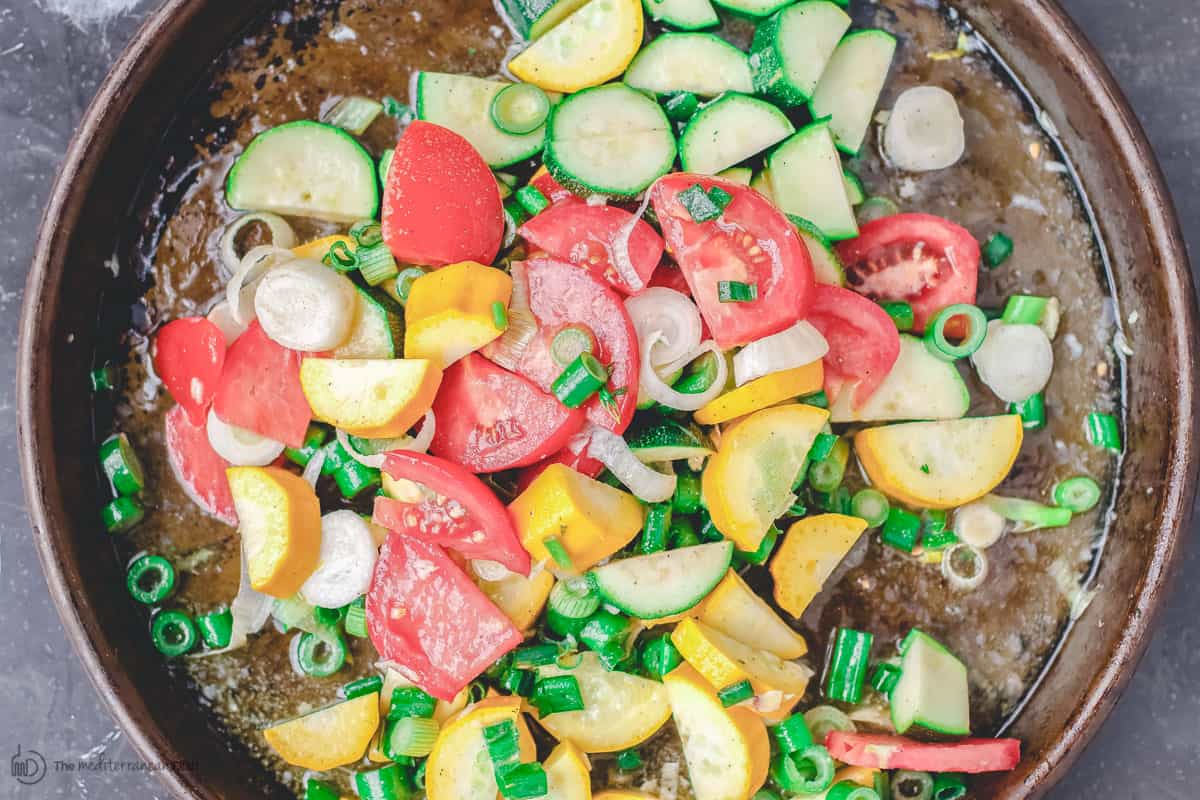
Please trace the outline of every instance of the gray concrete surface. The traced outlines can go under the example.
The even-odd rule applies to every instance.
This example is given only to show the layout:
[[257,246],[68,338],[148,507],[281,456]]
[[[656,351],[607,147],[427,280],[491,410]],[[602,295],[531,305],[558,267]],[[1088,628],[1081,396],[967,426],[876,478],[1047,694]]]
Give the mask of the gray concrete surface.
[[[68,643],[49,600],[32,545],[17,467],[13,384],[0,379],[0,728],[0,798],[161,798],[167,795],[151,776],[128,771],[138,760],[97,700]],[[13,375],[18,314],[35,231],[51,180],[77,122],[105,72],[153,2],[133,0],[0,0],[0,343],[0,377]],[[1200,616],[1200,549],[1192,548],[1162,626],[1128,692],[1067,781],[1052,793],[1054,800],[1094,798],[1184,800],[1200,797]],[[1200,7],[1195,0],[1062,0],[1104,54],[1143,121],[1163,165],[1183,219],[1193,257],[1200,257],[1200,164]],[[36,749],[49,763],[48,775],[34,786],[24,786],[12,776],[12,758]],[[89,769],[56,769],[54,761],[88,764]]]

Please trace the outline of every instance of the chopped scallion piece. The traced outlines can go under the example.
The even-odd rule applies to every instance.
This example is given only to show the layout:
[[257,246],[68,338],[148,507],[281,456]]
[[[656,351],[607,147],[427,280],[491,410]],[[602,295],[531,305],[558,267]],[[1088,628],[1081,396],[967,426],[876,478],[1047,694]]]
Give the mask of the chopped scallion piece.
[[535,686],[530,701],[538,710],[541,717],[560,712],[581,710],[585,707],[581,696],[577,679],[570,675],[541,678]]
[[810,448],[808,455],[811,461],[819,461],[829,457],[832,453],[836,444],[839,440],[839,437],[830,433],[819,433],[815,438],[813,444]]
[[526,800],[545,796],[548,791],[548,779],[543,766],[536,762],[514,764],[497,771],[498,786],[501,796],[507,800]]
[[894,664],[885,662],[877,665],[871,677],[870,682],[874,689],[884,695],[889,695],[896,684],[900,677],[900,668]]
[[328,677],[339,671],[346,664],[347,650],[341,635],[334,633],[323,638],[308,632],[299,633],[293,640],[292,645],[293,663],[302,674],[319,678]]
[[390,764],[378,769],[354,773],[354,780],[356,792],[360,800],[406,800],[410,795],[404,770],[397,764]]
[[900,301],[882,303],[882,307],[893,321],[899,331],[904,332],[912,330],[915,323],[914,311],[909,303]]
[[520,648],[513,652],[513,666],[520,668],[534,668],[554,663],[558,652],[556,646],[552,644],[539,644],[537,645],[530,645]]
[[[836,491],[843,481],[849,457],[849,445],[845,440],[834,437],[833,444],[829,449],[828,455],[819,459],[813,458],[810,454],[810,464],[808,472],[808,481],[811,486],[818,491],[828,493]],[[817,449],[814,443],[813,451]]]
[[729,206],[733,199],[732,195],[719,186],[714,186],[709,189],[708,194],[711,201],[723,212]]
[[1017,530],[1024,531],[1055,527],[1063,527],[1070,523],[1073,514],[1070,508],[1047,506],[1030,500],[996,495],[987,495],[983,500],[991,510],[1010,521],[1018,523]]
[[919,538],[921,527],[921,521],[918,516],[901,508],[893,507],[888,511],[888,516],[883,528],[882,541],[886,544],[904,552],[911,553]]
[[647,639],[640,647],[639,660],[649,675],[659,680],[682,663],[682,657],[672,642],[669,634],[664,633]]
[[693,116],[699,105],[699,98],[691,92],[682,91],[669,94],[663,104],[664,111],[671,120],[677,122],[685,122]]
[[333,627],[340,623],[342,619],[343,613],[342,609],[334,609],[317,606],[313,608],[313,615],[318,625],[326,627]]
[[574,570],[573,562],[565,547],[556,536],[550,536],[543,543],[547,551],[556,564],[561,568],[565,570]]
[[699,511],[701,502],[701,476],[697,473],[690,471],[678,474],[675,493],[671,501],[674,511],[684,514],[693,514]]
[[129,593],[136,601],[148,605],[157,605],[169,596],[175,587],[176,579],[175,569],[167,559],[156,555],[145,555],[135,560],[128,568],[126,582]]
[[718,300],[723,303],[736,302],[753,302],[758,298],[757,283],[745,283],[737,281],[718,281]]
[[567,366],[551,386],[552,392],[565,407],[577,408],[597,394],[609,379],[609,371],[590,353],[584,352],[579,354],[571,364]]
[[635,748],[630,748],[619,753],[616,760],[618,769],[622,771],[633,771],[642,767],[644,763],[639,751]]
[[737,563],[760,565],[765,564],[770,557],[777,542],[781,531],[773,524],[764,535],[755,551],[734,550],[734,559]]
[[303,447],[298,449],[294,448],[285,448],[284,453],[289,460],[301,467],[306,466],[318,449],[324,445],[328,435],[326,429],[318,425],[310,425],[306,433]]
[[484,727],[483,734],[489,756],[497,772],[501,769],[520,760],[520,751],[519,734],[514,722],[510,720]]
[[544,124],[550,112],[551,104],[547,95],[539,86],[527,83],[518,83],[507,86],[495,95],[490,106],[490,114],[493,124],[503,132],[514,135],[525,135],[535,131]]
[[138,501],[130,497],[118,497],[103,507],[101,511],[101,517],[106,530],[110,534],[124,533],[136,526],[144,519],[145,511]]
[[851,498],[851,515],[864,519],[871,528],[879,527],[887,522],[890,510],[890,504],[886,496],[874,489],[867,488],[859,491]]
[[1003,232],[995,232],[987,239],[982,248],[983,259],[987,266],[992,269],[999,267],[1010,257],[1013,251],[1013,240]]
[[384,754],[394,761],[400,757],[421,758],[428,756],[432,749],[440,728],[439,724],[431,718],[417,717],[407,717],[388,721],[382,742]]
[[921,546],[926,552],[943,550],[959,542],[959,538],[953,530],[946,529],[936,532],[926,532],[921,539]]
[[372,247],[383,242],[382,228],[381,224],[373,219],[368,219],[354,224],[349,231],[349,235],[359,248]]
[[416,117],[411,107],[399,101],[395,98],[391,96],[386,96],[382,98],[381,104],[383,111],[386,115],[393,117],[403,123],[410,122]]
[[340,800],[341,796],[337,789],[329,784],[314,778],[309,778],[306,783],[305,789],[304,800]]
[[1054,504],[1068,509],[1075,513],[1083,513],[1092,509],[1099,503],[1102,493],[1100,486],[1092,478],[1085,476],[1077,476],[1065,480],[1057,484],[1053,491]]
[[1116,452],[1120,452],[1122,448],[1122,443],[1119,424],[1116,418],[1111,414],[1099,412],[1092,412],[1087,415],[1087,436],[1090,443],[1094,446]]
[[850,780],[842,780],[830,787],[824,795],[824,800],[880,800],[880,797],[873,788],[861,785]]
[[933,776],[926,772],[899,770],[892,776],[892,789],[894,796],[927,800],[932,800],[933,784]]
[[686,518],[678,518],[672,520],[668,535],[669,548],[676,549],[693,546],[700,544],[700,540],[691,521]]
[[436,709],[436,699],[418,687],[410,686],[393,688],[390,710],[388,714],[389,719],[399,719],[408,717],[427,718],[432,718]]
[[229,646],[232,636],[233,615],[230,609],[221,609],[221,610],[202,615],[196,618],[195,623],[203,643],[210,649],[222,649]]
[[1010,404],[1008,409],[1010,413],[1021,415],[1023,428],[1027,430],[1042,430],[1046,424],[1046,416],[1044,394],[1040,392],[1019,403]]
[[594,354],[595,344],[592,334],[581,326],[569,325],[557,332],[551,341],[550,352],[552,359],[561,367],[568,367],[583,353]]
[[804,750],[814,744],[813,736],[802,714],[794,714],[775,727],[770,729],[779,745],[781,751],[788,754]]
[[402,303],[406,303],[411,289],[412,283],[427,273],[421,267],[410,266],[400,271],[396,277],[396,295]]
[[360,597],[350,604],[347,610],[344,622],[344,627],[347,634],[359,638],[365,638],[367,635],[365,605],[365,597]]
[[601,608],[593,614],[579,632],[579,640],[590,649],[600,654],[610,651],[614,648],[619,648],[623,651],[626,640],[630,632],[631,624],[630,619],[621,615],[613,613]]
[[802,750],[791,753],[780,753],[773,761],[770,768],[770,774],[773,780],[783,791],[801,794],[818,794],[827,790],[833,781],[835,771],[833,759],[822,745],[812,745]]
[[95,369],[90,373],[90,383],[93,392],[109,391],[115,388],[116,380],[116,373],[112,366],[106,363],[102,366]]
[[380,470],[369,467],[350,457],[334,474],[334,480],[342,496],[348,499],[353,499],[364,491],[380,485],[381,481]]
[[642,533],[638,547],[638,552],[644,554],[659,552],[666,549],[668,532],[672,519],[672,505],[668,503],[657,503],[650,506],[646,515]]
[[535,216],[549,206],[549,201],[543,193],[535,186],[528,185],[518,190],[515,194],[515,199],[523,210],[530,216]]
[[350,682],[346,684],[341,688],[340,693],[343,698],[347,700],[354,699],[366,695],[381,692],[383,684],[383,678],[376,675],[374,676],[367,676]]
[[823,389],[813,394],[799,398],[801,403],[820,408],[829,408],[829,403],[828,398]]
[[99,457],[102,468],[115,494],[119,496],[131,496],[140,493],[145,487],[145,475],[141,462],[125,434],[119,433],[110,437],[102,443],[99,449]]
[[357,255],[346,241],[340,239],[331,245],[329,251],[321,261],[341,273],[349,273],[358,267],[359,260]]
[[857,703],[861,700],[873,637],[870,633],[864,632],[849,628],[838,628],[827,676],[825,688],[826,694],[830,699],[848,703]]
[[343,98],[325,114],[322,121],[328,124],[342,129],[356,136],[362,135],[383,110],[383,105],[379,102],[369,98],[358,96],[348,96]]
[[358,269],[364,280],[371,286],[376,286],[399,275],[400,270],[388,245],[382,241],[370,246],[360,246],[356,253],[359,262]]
[[185,612],[177,610],[168,610],[158,613],[153,619],[151,625],[151,638],[156,648],[164,655],[171,658],[183,655],[192,650],[198,640],[197,632],[192,620]]
[[523,697],[530,697],[537,679],[535,673],[529,670],[513,668],[506,671],[500,679],[500,685],[511,694]]
[[[932,354],[945,361],[953,361],[970,356],[982,346],[987,332],[987,319],[983,312],[974,305],[959,303],[947,307],[941,310],[926,327],[924,339],[927,348]],[[945,329],[950,321],[957,318],[965,318],[967,326],[967,332],[960,343],[956,345],[949,342]]]
[[1007,301],[1001,319],[1005,324],[1024,324],[1037,325],[1041,319],[1049,301],[1046,297],[1023,295],[1012,295]]
[[696,223],[702,223],[719,218],[722,213],[722,209],[705,190],[698,182],[677,195],[677,199]]
[[508,319],[507,310],[503,302],[497,301],[493,301],[491,308],[493,326],[502,332],[508,328]]
[[731,707],[754,697],[754,691],[748,679],[740,682],[724,687],[718,691],[718,696],[724,707]]
[[933,783],[933,800],[958,800],[965,797],[968,792],[962,775],[957,773],[941,773],[935,776]]

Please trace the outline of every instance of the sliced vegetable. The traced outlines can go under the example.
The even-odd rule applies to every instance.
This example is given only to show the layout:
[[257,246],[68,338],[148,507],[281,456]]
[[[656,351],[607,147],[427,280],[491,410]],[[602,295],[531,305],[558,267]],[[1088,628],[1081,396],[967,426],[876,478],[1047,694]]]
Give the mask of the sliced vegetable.
[[430,800],[477,800],[481,798],[496,798],[499,791],[496,772],[489,754],[488,745],[484,732],[487,727],[508,723],[517,727],[519,748],[517,757],[524,762],[536,758],[536,747],[521,719],[521,698],[493,697],[479,702],[460,715],[447,722],[438,736],[425,768],[425,790]]
[[444,267],[420,277],[411,284],[405,308],[405,329],[404,352],[408,359],[427,359],[443,369],[469,353],[480,349],[500,336],[504,331],[496,324],[493,309],[498,302],[502,310],[508,307],[512,293],[512,279],[502,270],[472,262],[463,262]]
[[751,49],[750,61],[756,90],[783,106],[798,106],[810,99],[832,54],[851,23],[851,19],[838,4],[824,0],[806,0],[783,9],[758,25]]
[[715,27],[720,24],[720,20],[710,0],[643,0],[644,11],[653,21],[660,22],[682,31],[695,31]]
[[845,390],[845,382],[855,381],[851,401],[853,407],[860,407],[873,396],[894,367],[900,352],[899,335],[891,319],[882,308],[850,290],[831,286],[817,286],[807,320],[823,335],[830,349],[824,360],[824,384],[827,395],[836,399]]
[[1043,390],[1049,382],[1054,364],[1053,348],[1044,331],[1037,324],[1014,324],[998,320],[987,323],[987,333],[982,345],[971,356],[971,361],[981,379],[997,397],[1008,403],[1022,403]]
[[888,73],[897,44],[895,38],[885,31],[872,29],[853,32],[843,38],[827,63],[810,101],[809,108],[814,119],[830,118],[830,130],[834,135],[839,148],[852,155],[857,154],[863,142]]
[[833,701],[855,704],[861,701],[869,660],[873,637],[870,633],[849,628],[838,627],[826,673],[825,695]]
[[947,735],[968,735],[970,731],[968,678],[966,666],[941,644],[924,632],[914,628],[901,643],[902,656],[900,677],[890,695],[891,716],[897,732],[903,734],[914,724]]
[[867,528],[866,521],[860,518],[836,514],[824,514],[801,519],[790,527],[771,562],[770,571],[775,583],[774,594],[776,603],[794,617],[799,618],[811,602],[820,592],[825,582]]
[[753,19],[770,16],[774,12],[788,4],[791,0],[713,0],[717,5],[737,16],[746,17]]
[[659,462],[703,458],[712,455],[713,451],[704,439],[691,429],[673,421],[665,420],[658,424],[641,428],[626,435],[629,447],[641,462],[648,464]]
[[301,364],[300,381],[314,417],[354,435],[370,438],[402,437],[430,408],[441,382],[442,371],[430,361],[422,359],[394,359],[390,360],[305,358]]
[[969,409],[970,399],[967,387],[954,364],[934,356],[918,338],[901,333],[899,355],[887,375],[867,401],[857,408],[852,404],[853,391],[845,390],[839,392],[830,409],[832,422],[924,420],[953,419],[963,417]]
[[676,626],[671,639],[685,660],[708,681],[715,690],[729,686],[748,679],[758,694],[770,691],[779,691],[789,695],[802,696],[813,673],[809,668],[797,662],[785,661],[771,653],[753,648],[694,619],[685,619]]
[[731,542],[718,542],[685,548],[659,552],[618,560],[592,570],[588,575],[589,582],[606,601],[628,614],[641,619],[656,619],[686,611],[698,605],[720,581],[729,569],[733,548]]
[[[666,33],[657,37],[640,50],[626,72],[623,80],[631,87],[664,95],[679,92],[686,92],[706,97],[713,97],[728,91],[750,94],[754,92],[750,68],[745,54],[732,45],[711,34],[701,33]],[[696,69],[703,63],[704,69]]]
[[[795,226],[800,237],[805,244],[813,262],[815,279],[817,283],[841,287],[846,283],[845,271],[833,244],[816,225],[805,219],[789,215],[789,219]],[[765,187],[756,187],[761,192]]]
[[329,354],[335,359],[382,359],[398,357],[402,351],[404,332],[399,308],[392,299],[379,290],[369,290],[355,286],[358,296],[356,307],[357,312],[348,337]]
[[727,93],[711,103],[707,104],[691,117],[680,139],[680,156],[684,172],[711,175],[745,161],[791,135],[795,129],[786,116],[772,104],[743,94]]
[[853,211],[843,189],[843,173],[828,119],[821,117],[795,134],[773,151],[768,160],[771,197],[783,212],[812,221],[829,239],[840,240],[856,237],[858,230]]
[[226,341],[221,329],[207,319],[200,317],[186,317],[171,321],[158,330],[154,338],[153,353],[154,370],[178,405],[187,415],[193,425],[202,426],[219,385],[226,357]]
[[479,576],[479,561],[474,561],[471,569],[476,572],[476,584],[501,611],[512,621],[513,625],[524,632],[532,628],[546,606],[554,581],[554,575],[549,571],[542,571],[531,577],[516,573],[508,573],[496,580],[486,579]]
[[925,743],[898,736],[832,731],[825,740],[829,752],[837,760],[851,765],[883,769],[903,769],[936,772],[949,772],[978,773],[1011,770],[1020,762],[1020,741],[1016,739],[965,739],[950,743]]
[[365,593],[369,587],[378,555],[374,537],[366,521],[354,511],[343,509],[326,514],[321,519],[319,557],[315,570],[307,577],[299,591],[308,602],[323,608],[340,608],[349,604]]
[[317,771],[329,770],[358,761],[362,757],[379,725],[379,699],[377,694],[368,694],[341,702],[267,728],[262,732],[266,741],[284,761],[291,765]]
[[547,90],[569,93],[600,85],[624,72],[637,52],[643,37],[643,14],[640,0],[590,0],[543,35],[508,63],[509,70],[520,79]]
[[330,350],[344,343],[348,338],[357,313],[358,294],[352,282],[346,277],[316,261],[296,259],[269,269],[259,281],[254,296],[254,310],[259,323],[267,336],[284,347],[304,352],[318,352]]
[[734,571],[730,570],[704,601],[699,610],[699,619],[706,625],[753,648],[771,653],[783,660],[799,658],[807,652],[806,642]]
[[750,343],[734,354],[733,361],[736,386],[740,386],[767,375],[783,372],[817,362],[827,354],[828,346],[821,334],[809,323],[803,320],[783,331]]
[[559,743],[545,760],[544,765],[548,786],[546,796],[549,800],[592,800],[590,769],[590,762],[586,755],[568,740]]
[[801,367],[773,373],[751,381],[719,396],[697,411],[695,415],[696,422],[706,425],[718,424],[759,411],[796,397],[810,394],[822,385],[823,373],[822,363],[817,361]]
[[473,146],[488,165],[498,169],[523,161],[537,154],[543,146],[545,135],[544,121],[523,133],[503,130],[494,123],[491,112],[501,93],[513,88],[513,84],[463,75],[422,71],[417,74],[414,85],[414,105],[419,119],[441,126],[457,133]]
[[917,86],[905,90],[895,101],[887,120],[883,140],[883,148],[889,160],[901,170],[916,172],[939,170],[952,166],[962,158],[966,144],[963,121],[955,97],[944,89],[936,86]]
[[554,27],[587,2],[587,0],[502,0],[499,7],[505,20],[519,37],[530,40],[535,40]]
[[243,540],[251,584],[256,591],[276,597],[285,598],[296,594],[318,564],[321,544],[321,522],[319,502],[312,488],[301,477],[277,467],[231,467],[226,473],[239,521],[239,531]]
[[301,355],[271,340],[256,321],[229,347],[212,405],[213,410],[222,421],[296,448],[302,447],[312,414],[299,379]]

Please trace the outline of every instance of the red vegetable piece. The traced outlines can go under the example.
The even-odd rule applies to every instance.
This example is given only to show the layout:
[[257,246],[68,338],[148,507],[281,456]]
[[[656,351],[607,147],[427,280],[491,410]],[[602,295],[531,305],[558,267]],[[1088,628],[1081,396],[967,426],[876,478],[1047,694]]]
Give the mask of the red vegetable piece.
[[522,634],[440,547],[402,533],[391,532],[383,546],[366,600],[366,614],[369,637],[383,660],[395,662],[421,689],[438,698],[448,701],[501,656],[522,642]]
[[526,378],[504,369],[474,352],[451,365],[445,371],[433,408],[438,423],[430,450],[433,454],[461,465],[474,472],[492,472],[533,464],[563,447],[585,422],[583,409],[569,409]]
[[226,343],[224,335],[216,325],[203,317],[189,317],[170,321],[155,334],[153,350],[154,369],[177,404],[182,407],[194,424],[203,426],[219,382],[226,356]]
[[177,480],[190,499],[206,513],[231,526],[235,526],[239,523],[225,470],[232,465],[215,452],[209,441],[205,424],[195,425],[182,405],[176,405],[165,414],[165,444],[168,462]]
[[301,354],[283,347],[269,338],[256,320],[229,348],[220,382],[213,403],[216,414],[223,421],[297,448],[303,447],[304,439],[312,414],[299,380]]
[[414,482],[412,496],[375,498],[374,522],[386,528],[448,548],[470,559],[488,559],[499,563],[514,572],[527,576],[531,567],[530,556],[522,545],[506,508],[489,488],[473,474],[458,464],[426,454],[399,451],[388,454],[382,469],[394,479]]
[[415,121],[405,130],[396,146],[384,193],[382,219],[383,238],[398,261],[437,267],[464,261],[492,264],[500,248],[505,228],[503,208],[495,178],[483,159],[467,140],[450,130],[424,121]]
[[[804,317],[815,282],[810,254],[787,218],[760,194],[746,187],[705,176],[681,173],[661,178],[651,190],[652,201],[670,253],[678,263],[704,319],[721,349],[728,349],[782,331]],[[732,198],[719,218],[697,223],[678,196],[698,184],[707,192],[717,186]],[[722,280],[755,285],[758,299],[747,302],[720,302],[718,286]]]
[[883,217],[862,226],[858,237],[837,244],[837,252],[845,267],[848,286],[863,295],[877,301],[906,301],[914,308],[914,331],[922,332],[927,322],[941,309],[957,303],[975,304],[980,257],[980,245],[967,229],[934,215],[911,213]]
[[887,376],[898,357],[900,347],[898,330],[889,315],[877,304],[852,291],[837,287],[820,285],[815,288],[807,319],[824,337],[829,345],[829,351],[824,358],[825,390],[831,399],[836,398],[844,382],[857,381],[853,402],[856,408],[865,403]]
[[529,183],[539,190],[552,204],[567,198],[576,197],[572,192],[564,187],[545,169],[539,169]]
[[[569,198],[556,203],[532,218],[519,229],[518,234],[535,248],[555,258],[581,266],[602,278],[619,291],[628,294],[635,293],[646,286],[662,257],[664,246],[662,238],[643,220],[635,220],[631,213],[615,206],[594,206],[576,198]],[[633,226],[625,245],[631,265],[641,281],[640,287],[633,287],[623,278],[615,263],[613,253],[618,246],[623,232],[632,222]]]
[[1020,741],[1016,739],[968,739],[947,743],[925,743],[899,736],[831,731],[824,744],[835,760],[857,767],[884,769],[900,769],[935,773],[946,772],[977,773],[1005,771],[1015,768],[1020,760]]

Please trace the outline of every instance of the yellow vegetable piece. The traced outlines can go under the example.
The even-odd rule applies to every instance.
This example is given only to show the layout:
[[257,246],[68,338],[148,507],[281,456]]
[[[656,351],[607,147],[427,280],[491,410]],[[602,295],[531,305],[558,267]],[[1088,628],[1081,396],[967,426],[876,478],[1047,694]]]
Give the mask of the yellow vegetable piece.
[[732,637],[754,648],[767,651],[782,659],[796,659],[808,652],[805,640],[788,625],[732,568],[700,607],[699,620],[719,632]]
[[239,522],[239,529],[252,588],[261,593],[280,598],[292,597],[316,568],[319,559],[321,538],[321,513],[319,501],[313,489],[299,476],[278,467],[231,467],[226,472]]
[[317,771],[324,771],[355,762],[361,758],[380,722],[378,693],[372,693],[339,703],[265,729],[262,735],[283,760],[292,765]]
[[755,552],[769,528],[794,502],[792,486],[816,437],[829,418],[826,410],[807,405],[787,404],[755,412],[722,435],[717,453],[710,458],[702,478],[703,500],[717,529],[744,551]]
[[524,546],[535,562],[551,558],[544,543],[551,536],[557,537],[571,559],[574,571],[560,568],[560,572],[578,574],[615,553],[631,541],[641,528],[643,519],[642,505],[633,495],[590,478],[562,464],[553,464],[542,472],[508,507]]
[[921,508],[946,509],[962,506],[987,494],[1006,478],[1019,452],[1023,437],[1023,426],[1019,415],[998,416],[897,424],[860,431],[855,437],[855,450],[874,487],[908,505]]
[[521,712],[521,697],[496,697],[486,699],[468,708],[443,726],[426,763],[426,792],[429,800],[491,800],[498,797],[498,788],[483,732],[487,727],[509,721],[517,725],[521,732],[521,761],[530,761],[536,759],[536,749],[527,728],[522,725]]
[[[397,670],[388,668],[384,676],[384,680],[379,697],[380,717],[385,720],[392,706],[393,693],[396,688],[415,686]],[[460,691],[453,701],[437,700],[433,719],[442,725],[450,718],[466,707],[469,697],[469,686]],[[377,762],[391,761],[381,750],[381,739],[383,732],[382,725],[372,741],[368,755],[371,760]]]
[[602,84],[622,74],[641,46],[644,32],[643,8],[640,0],[591,0],[535,41],[509,63],[511,73],[522,80],[551,91],[572,92]]
[[348,339],[328,354],[334,359],[389,359],[397,356],[400,350],[399,345],[403,340],[403,331],[400,316],[384,305],[386,299],[382,302],[361,288],[357,287],[358,299],[355,308],[355,316]]
[[531,628],[542,612],[554,583],[554,575],[547,569],[530,578],[514,573],[509,574],[499,581],[487,581],[475,576],[475,583],[512,622],[518,629],[525,631]]
[[406,328],[404,350],[405,358],[426,359],[443,368],[499,337],[504,330],[495,326],[493,305],[498,302],[507,310],[512,295],[512,279],[508,274],[498,269],[473,262],[461,262],[435,270],[415,280],[411,285],[405,311]]
[[874,786],[876,777],[880,774],[880,770],[871,768],[853,766],[849,766],[837,771],[834,778],[834,785],[843,781],[849,781],[860,786],[870,787]]
[[321,261],[333,245],[339,241],[345,243],[351,250],[355,249],[355,243],[349,236],[341,235],[330,235],[292,248],[291,252],[298,258]]
[[594,800],[658,800],[658,796],[650,793],[632,789],[608,789],[594,796]]
[[710,425],[726,422],[798,397],[819,391],[823,384],[823,364],[819,360],[806,365],[763,376],[717,397],[694,413],[695,421],[701,424]]
[[670,637],[684,659],[717,690],[747,680],[751,682],[756,694],[777,690],[789,695],[803,695],[813,671],[801,664],[781,659],[771,653],[748,646],[696,620],[680,621]]
[[587,652],[574,670],[564,670],[555,665],[548,665],[538,668],[539,678],[569,674],[577,679],[585,707],[581,710],[555,713],[539,719],[540,725],[561,741],[568,740],[587,753],[617,752],[641,743],[658,731],[671,715],[663,684],[623,672],[605,670],[595,653]]
[[665,676],[664,681],[696,800],[748,800],[766,781],[770,757],[770,745],[765,725],[761,719],[745,707],[724,708],[711,686],[693,669],[685,664]]
[[428,360],[327,359],[310,357],[303,359],[300,372],[301,386],[316,419],[346,430],[348,434],[371,438],[402,437],[430,408],[442,378],[442,370]]
[[545,796],[548,800],[592,800],[590,769],[590,763],[586,755],[569,741],[563,741],[557,745],[543,764],[547,777],[548,790]]
[[780,542],[768,569],[774,580],[774,596],[777,604],[794,617],[799,617],[821,590],[824,583],[866,529],[867,522],[857,517],[835,514],[823,514],[802,519],[793,524]]

